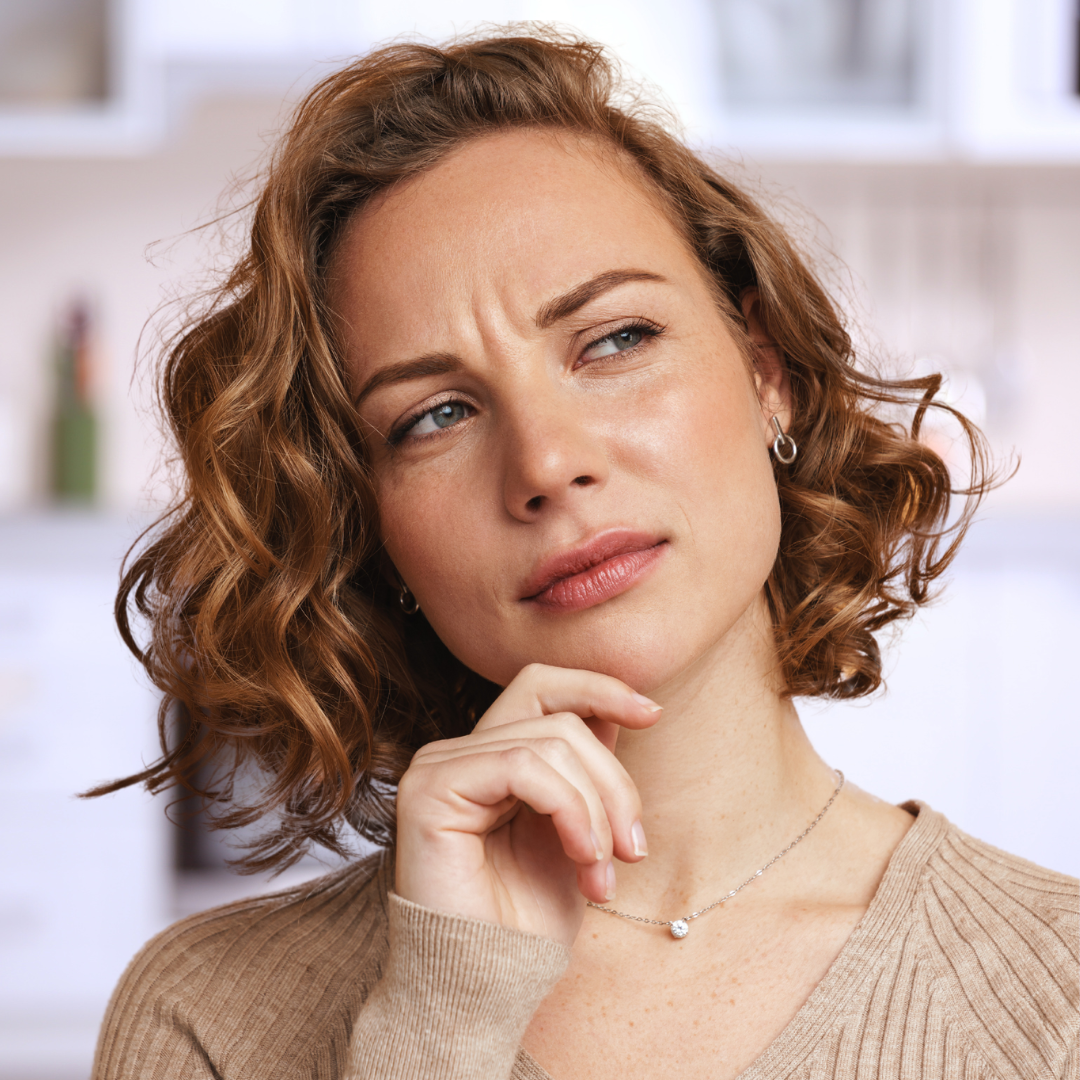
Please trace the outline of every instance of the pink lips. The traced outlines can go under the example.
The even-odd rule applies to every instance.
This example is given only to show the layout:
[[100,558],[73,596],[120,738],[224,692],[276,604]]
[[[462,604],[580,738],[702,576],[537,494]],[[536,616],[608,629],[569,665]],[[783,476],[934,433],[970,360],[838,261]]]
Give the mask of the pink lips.
[[521,599],[550,610],[573,611],[589,608],[621,594],[636,584],[657,565],[667,549],[667,542],[652,535],[613,529],[595,537],[580,547],[544,560],[523,586]]

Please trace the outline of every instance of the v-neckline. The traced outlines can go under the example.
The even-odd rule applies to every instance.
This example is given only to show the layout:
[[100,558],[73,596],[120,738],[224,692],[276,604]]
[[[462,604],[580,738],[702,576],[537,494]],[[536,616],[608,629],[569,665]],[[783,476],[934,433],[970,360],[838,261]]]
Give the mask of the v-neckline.
[[[736,1079],[759,1080],[782,1074],[785,1068],[805,1058],[815,1044],[834,1024],[837,1017],[870,975],[874,962],[879,961],[889,942],[895,938],[912,909],[916,892],[929,858],[944,837],[949,827],[946,819],[923,803],[911,800],[901,806],[917,818],[894,851],[877,890],[863,916],[814,990],[778,1036]],[[519,1048],[510,1080],[556,1080],[523,1048]]]

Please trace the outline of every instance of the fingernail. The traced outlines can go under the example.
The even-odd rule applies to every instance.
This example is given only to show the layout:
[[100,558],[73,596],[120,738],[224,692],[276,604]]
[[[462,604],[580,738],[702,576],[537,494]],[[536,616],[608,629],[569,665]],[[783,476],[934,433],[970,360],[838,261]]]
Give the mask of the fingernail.
[[608,862],[606,869],[606,890],[605,897],[606,901],[610,901],[614,899],[616,894],[616,882],[615,871],[612,863]]
[[636,856],[646,856],[648,853],[648,848],[643,826],[639,820],[633,823],[631,830],[631,834],[633,851]]
[[594,830],[591,830],[591,839],[594,846],[596,860],[599,861],[603,859],[604,853],[597,836]]
[[654,713],[662,711],[662,706],[656,703],[649,698],[636,692],[633,696],[634,700],[649,711]]

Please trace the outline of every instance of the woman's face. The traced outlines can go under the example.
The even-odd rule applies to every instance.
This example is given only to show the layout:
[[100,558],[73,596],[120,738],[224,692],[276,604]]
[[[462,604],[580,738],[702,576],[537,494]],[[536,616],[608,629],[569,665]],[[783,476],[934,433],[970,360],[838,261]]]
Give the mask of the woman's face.
[[649,693],[715,651],[758,603],[779,542],[779,508],[768,453],[771,410],[766,408],[693,253],[630,167],[585,141],[524,130],[475,140],[364,211],[350,223],[331,268],[331,304],[339,320],[353,392],[367,432],[386,551],[440,638],[469,667],[502,686],[530,661],[601,671]]

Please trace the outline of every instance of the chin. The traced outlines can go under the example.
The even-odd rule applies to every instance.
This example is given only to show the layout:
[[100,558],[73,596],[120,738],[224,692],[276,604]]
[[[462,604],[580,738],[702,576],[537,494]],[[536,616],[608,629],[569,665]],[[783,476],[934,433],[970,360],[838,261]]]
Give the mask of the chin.
[[708,644],[703,642],[699,648],[688,648],[685,639],[679,642],[678,648],[672,647],[670,637],[664,642],[656,641],[651,648],[644,643],[636,648],[617,650],[598,650],[589,662],[578,665],[620,679],[637,692],[652,696],[664,687],[675,682],[702,661],[709,652]]
[[[749,617],[767,634],[770,620],[762,587],[751,591],[746,584],[725,594],[720,588],[706,596],[701,590],[668,586],[644,595],[627,594],[588,610],[562,615],[544,614],[506,621],[491,612],[446,620],[445,635],[437,625],[435,630],[458,659],[487,680],[504,687],[530,662],[564,668],[589,670],[617,678],[638,692],[647,694],[678,679],[725,645],[726,641],[747,631]],[[463,640],[457,637],[465,625],[479,631]]]
[[662,625],[649,627],[647,618],[634,618],[621,614],[616,618],[559,630],[558,634],[546,633],[533,636],[528,644],[498,656],[470,657],[457,654],[471,668],[498,685],[505,686],[530,662],[557,667],[590,670],[619,679],[636,691],[646,693],[675,679],[708,652],[715,634],[687,635],[685,623],[677,627]]

